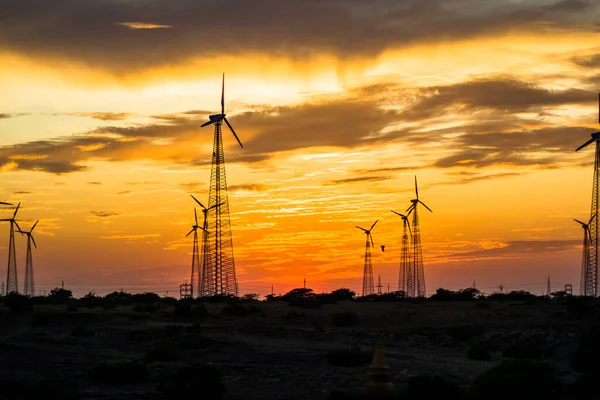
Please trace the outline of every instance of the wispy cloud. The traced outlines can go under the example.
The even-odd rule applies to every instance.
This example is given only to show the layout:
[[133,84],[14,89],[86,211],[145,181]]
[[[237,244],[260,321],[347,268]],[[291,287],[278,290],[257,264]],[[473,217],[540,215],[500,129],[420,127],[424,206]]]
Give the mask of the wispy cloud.
[[120,215],[118,213],[114,213],[101,211],[100,212],[96,211],[91,211],[91,214],[101,218],[107,218]]
[[121,22],[116,24],[119,25],[124,26],[130,29],[136,30],[140,30],[140,29],[144,30],[151,29],[160,29],[171,28],[171,26],[169,25],[155,24],[151,23],[139,22]]

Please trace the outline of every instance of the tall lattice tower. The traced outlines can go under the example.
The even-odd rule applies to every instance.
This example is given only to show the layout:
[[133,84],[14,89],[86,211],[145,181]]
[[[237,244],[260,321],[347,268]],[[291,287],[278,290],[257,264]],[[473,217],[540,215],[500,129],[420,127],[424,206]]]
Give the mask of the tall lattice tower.
[[371,233],[372,229],[374,228],[378,221],[378,219],[368,230],[357,226],[355,227],[361,230],[366,234],[366,239],[364,260],[363,277],[362,296],[366,296],[375,294],[373,275],[372,263],[371,258],[371,247],[374,247],[373,239]]
[[27,242],[26,265],[25,277],[24,284],[24,295],[29,296],[35,296],[34,272],[33,265],[31,244],[33,243],[34,247],[37,249],[36,243],[32,233],[39,221],[39,219],[32,227],[29,231],[21,231],[19,228],[19,233],[27,235]]
[[211,259],[210,246],[211,241],[209,238],[210,233],[208,230],[208,214],[209,210],[220,206],[223,204],[216,204],[208,208],[206,207],[192,195],[191,196],[194,200],[202,209],[204,219],[203,220],[203,224],[201,228],[202,232],[201,256],[198,258],[201,260],[200,267],[200,276],[199,285],[196,293],[198,297],[203,297],[208,296],[212,293],[211,290],[214,286],[214,274],[211,274],[210,263]]
[[238,295],[238,288],[236,276],[233,245],[229,212],[229,207],[222,135],[221,125],[225,122],[242,148],[242,144],[228,120],[224,111],[224,74],[223,77],[221,107],[221,113],[208,116],[210,120],[201,126],[214,125],[214,141],[212,159],[211,177],[207,223],[211,244],[206,255],[206,283],[206,287],[202,286],[205,282],[203,277],[201,283],[201,292],[209,296],[214,295]]
[[15,224],[20,232],[21,230],[15,219],[20,206],[20,202],[16,208],[13,214],[12,218],[0,220],[0,222],[9,222],[10,224],[9,249],[8,256],[7,279],[6,294],[14,293],[18,293],[18,286],[17,267],[16,263],[15,234],[15,228],[14,230]]
[[198,297],[200,293],[200,283],[199,274],[200,270],[198,240],[198,233],[197,231],[200,227],[198,223],[196,208],[194,208],[194,213],[195,223],[190,231],[186,236],[187,237],[193,233],[192,265],[191,274],[191,290],[190,297]]
[[[598,297],[598,270],[599,256],[598,252],[599,242],[599,225],[598,218],[595,218],[589,227],[590,233],[589,253],[587,270],[585,276],[581,279],[585,282],[583,284],[584,292],[582,295]],[[600,132],[591,133],[591,139],[576,149],[578,151],[595,142],[596,146],[594,168],[592,198],[590,218],[598,214],[599,208],[599,191],[600,169]],[[599,124],[600,122],[600,93],[599,95]]]
[[411,205],[407,210],[407,216],[413,215],[412,228],[412,268],[408,278],[408,288],[407,295],[410,297],[426,297],[426,288],[424,272],[424,266],[418,213],[418,205],[421,204],[428,210],[431,212],[433,211],[419,199],[417,180],[415,175],[415,183],[416,199],[411,200]]
[[595,213],[587,224],[579,220],[575,219],[574,220],[581,225],[584,231],[583,248],[582,257],[581,272],[580,291],[580,295],[586,296],[589,291],[588,280],[590,265],[589,258],[590,260],[590,243],[591,241],[590,226],[595,218],[596,216]]
[[407,216],[391,210],[391,212],[399,216],[403,219],[403,232],[401,246],[400,268],[399,269],[398,290],[403,292],[407,296],[409,284],[409,280],[412,286],[412,275],[413,277],[412,269],[409,232],[412,237],[412,233],[409,220]]

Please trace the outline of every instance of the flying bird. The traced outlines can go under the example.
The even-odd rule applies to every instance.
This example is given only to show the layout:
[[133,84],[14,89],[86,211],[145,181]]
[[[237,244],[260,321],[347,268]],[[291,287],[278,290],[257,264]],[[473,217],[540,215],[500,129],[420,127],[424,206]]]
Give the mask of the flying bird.
[[385,247],[387,246],[383,245],[380,245],[381,247],[382,252],[385,252]]

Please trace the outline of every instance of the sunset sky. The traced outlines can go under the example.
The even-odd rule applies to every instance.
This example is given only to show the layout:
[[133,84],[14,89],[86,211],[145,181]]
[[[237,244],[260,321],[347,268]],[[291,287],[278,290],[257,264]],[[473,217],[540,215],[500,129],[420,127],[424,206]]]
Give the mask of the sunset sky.
[[[488,293],[499,285],[541,293],[550,274],[555,291],[570,283],[578,293],[583,231],[572,219],[589,220],[594,148],[573,152],[597,130],[600,81],[600,3],[593,0],[548,1],[544,0],[368,0],[218,0],[1,0],[0,25],[0,201],[23,202],[17,219],[24,230],[40,219],[34,234],[39,248],[33,252],[37,290],[50,290],[63,280],[79,296],[93,289],[100,295],[119,288],[174,293],[190,275],[192,240],[184,237],[193,223],[193,194],[202,201],[208,198],[213,129],[200,127],[209,114],[219,110],[221,73],[226,75],[226,113],[245,147],[241,150],[228,130],[224,135],[236,267],[240,292],[266,294],[302,286],[303,278],[314,291],[361,287],[365,234],[355,228],[381,220],[372,233],[378,249],[373,255],[375,280],[397,289],[402,221],[389,210],[405,211],[414,195],[414,176],[418,176],[420,197],[434,212],[420,212],[427,290],[431,294],[439,287],[456,289],[475,285]],[[0,230],[0,274],[5,281],[9,225]],[[26,238],[17,237],[19,288],[23,287]],[[7,207],[0,218],[12,213]]]

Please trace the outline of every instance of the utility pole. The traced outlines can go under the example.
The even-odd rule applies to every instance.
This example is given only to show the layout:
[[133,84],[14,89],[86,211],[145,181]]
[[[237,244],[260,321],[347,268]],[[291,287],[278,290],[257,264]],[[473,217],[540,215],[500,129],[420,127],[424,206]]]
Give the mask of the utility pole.
[[551,295],[551,283],[550,276],[548,276],[547,281],[547,292],[546,294],[549,298]]
[[500,293],[502,294],[505,288],[506,287],[502,284],[499,285]]
[[61,283],[61,289],[65,290],[64,289],[64,279]]
[[305,290],[306,288],[306,278],[304,278],[304,286],[303,286]]
[[383,285],[382,287],[381,282],[380,275],[378,275],[378,286],[377,284],[378,291],[378,295],[381,295],[382,293],[381,289],[382,289]]
[[274,287],[272,284],[271,289],[271,295],[274,296]]
[[390,293],[390,286],[388,283],[387,288],[387,293]]

